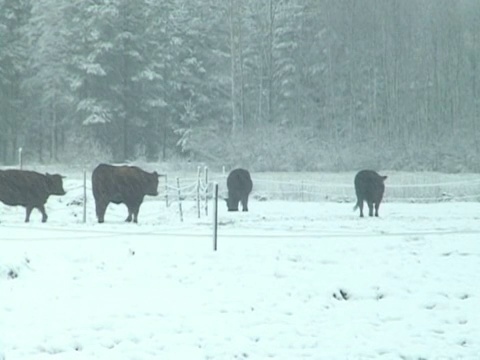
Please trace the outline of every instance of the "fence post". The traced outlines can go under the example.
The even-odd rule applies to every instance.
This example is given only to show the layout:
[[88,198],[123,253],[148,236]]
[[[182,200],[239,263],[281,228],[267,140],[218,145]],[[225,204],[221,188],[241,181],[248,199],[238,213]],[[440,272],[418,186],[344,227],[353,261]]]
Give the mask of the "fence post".
[[205,215],[208,216],[208,186],[208,167],[205,166],[204,170],[205,176]]
[[23,151],[22,147],[19,147],[18,151],[19,163],[19,167],[21,171],[23,168],[23,157],[22,153]]
[[175,179],[177,180],[177,184],[178,200],[179,205],[180,219],[182,223],[183,221],[183,216],[182,205],[181,196],[180,185],[180,181],[178,177]]
[[213,245],[214,251],[217,251],[218,227],[218,183],[215,183],[214,188],[214,222],[213,241]]
[[201,168],[199,165],[197,168],[197,187],[196,191],[197,203],[197,214],[199,219],[201,217],[200,202],[200,192],[201,178],[200,180],[201,174]]
[[167,209],[169,207],[168,192],[168,177],[166,173],[165,176],[165,200]]
[[83,204],[83,223],[86,223],[86,218],[87,200],[87,196],[86,177],[86,169],[84,169],[83,172],[83,181],[84,179],[83,185],[84,194],[83,192],[84,199]]
[[302,202],[304,202],[304,182],[302,179],[301,184],[301,194]]

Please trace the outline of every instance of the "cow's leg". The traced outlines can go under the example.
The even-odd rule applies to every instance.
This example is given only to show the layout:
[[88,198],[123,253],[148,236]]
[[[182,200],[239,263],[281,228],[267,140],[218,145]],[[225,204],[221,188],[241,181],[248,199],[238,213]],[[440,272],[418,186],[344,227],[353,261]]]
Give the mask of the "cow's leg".
[[242,208],[244,212],[248,212],[248,197],[242,197],[241,201],[242,205]]
[[134,203],[127,206],[128,208],[128,216],[125,221],[128,222],[132,222],[132,219],[135,223],[139,222],[137,221],[139,210],[140,204],[139,204]]
[[95,202],[96,208],[96,212],[97,218],[99,223],[103,223],[105,214],[108,204],[108,202],[101,201],[97,201]]
[[33,206],[27,205],[26,208],[26,215],[25,222],[27,223],[29,222],[31,213],[33,209]]
[[128,222],[132,222],[137,223],[138,221],[138,216],[140,204],[133,204],[129,206],[128,207],[128,216],[125,221]]
[[373,216],[373,202],[371,201],[367,201],[367,203],[369,210],[369,216]]
[[138,217],[140,205],[137,205],[133,207],[133,219],[134,223],[138,223]]
[[130,222],[132,221],[133,209],[131,206],[127,206],[128,210],[128,215],[126,219],[125,218],[125,222]]
[[46,213],[44,205],[39,205],[41,206],[37,206],[37,209],[41,212],[42,216],[42,222],[45,223],[47,221],[48,217]]
[[362,198],[361,197],[358,201],[358,205],[360,210],[360,217],[364,217],[363,210],[364,202]]
[[376,202],[378,203],[375,203],[375,216],[377,217],[379,216],[379,212],[380,202]]
[[228,211],[238,211],[239,202],[239,198],[229,197],[227,205],[228,207]]

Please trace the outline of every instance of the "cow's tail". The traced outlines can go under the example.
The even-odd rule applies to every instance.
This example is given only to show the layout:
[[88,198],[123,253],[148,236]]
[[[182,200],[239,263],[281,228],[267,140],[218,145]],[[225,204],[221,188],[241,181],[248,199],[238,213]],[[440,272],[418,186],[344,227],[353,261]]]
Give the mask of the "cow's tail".
[[357,200],[357,202],[353,208],[353,211],[356,211],[359,207],[359,203]]

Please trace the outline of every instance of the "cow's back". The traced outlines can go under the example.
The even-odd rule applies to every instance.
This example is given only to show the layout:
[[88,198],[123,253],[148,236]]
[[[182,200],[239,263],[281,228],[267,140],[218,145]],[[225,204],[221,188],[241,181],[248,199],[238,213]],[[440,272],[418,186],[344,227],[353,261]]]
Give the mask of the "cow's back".
[[384,182],[384,178],[376,172],[372,170],[362,170],[355,175],[354,183],[357,196],[370,200],[374,201],[382,199],[385,187]]
[[115,166],[107,164],[99,164],[94,170],[92,174],[92,189],[95,198],[103,198],[106,200],[118,203],[131,200],[135,201],[141,198],[145,195],[145,177],[149,174],[139,168],[134,166]]
[[99,164],[94,170],[92,174],[92,189],[94,197],[100,199],[104,199],[108,201],[121,202],[124,191],[125,185],[121,185],[129,182],[123,175],[122,177],[121,167],[106,164]]
[[251,192],[253,185],[250,174],[247,170],[239,168],[234,170],[228,175],[227,182],[227,186],[229,193],[233,192],[241,194],[247,194],[247,195]]

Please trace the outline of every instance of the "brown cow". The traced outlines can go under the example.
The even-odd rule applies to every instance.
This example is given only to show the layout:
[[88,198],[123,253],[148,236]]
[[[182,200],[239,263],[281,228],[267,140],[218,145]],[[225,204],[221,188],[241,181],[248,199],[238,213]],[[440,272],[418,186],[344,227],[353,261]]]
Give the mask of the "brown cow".
[[9,169],[11,170],[0,170],[0,201],[7,205],[14,206],[24,206],[26,209],[26,215],[25,222],[29,222],[31,213],[33,208],[37,208],[42,214],[42,222],[46,222],[48,218],[44,206],[50,195],[66,195],[63,186],[62,176],[58,174],[42,174],[32,171]]
[[92,188],[95,201],[97,218],[99,223],[103,223],[105,214],[107,207],[110,202],[117,204],[124,203],[128,209],[128,216],[125,221],[130,222],[133,220],[137,224],[139,209],[145,195],[158,196],[158,180],[159,176],[157,172],[149,173],[135,166],[116,166],[105,164],[100,164],[94,170],[92,174]]

